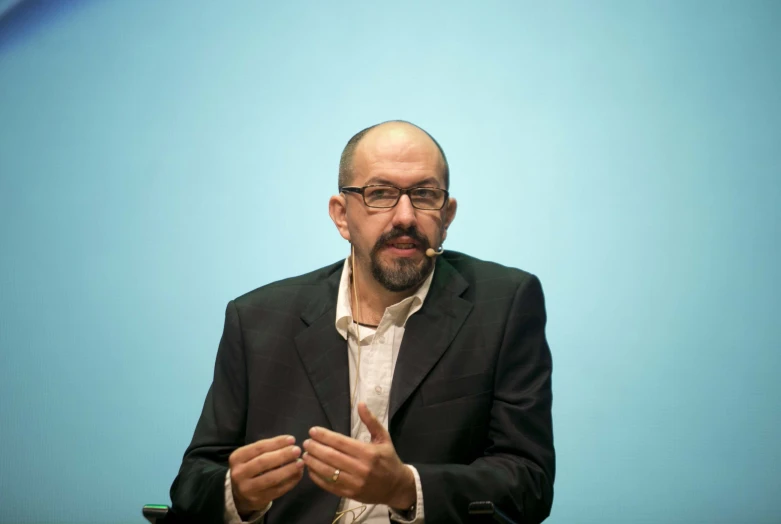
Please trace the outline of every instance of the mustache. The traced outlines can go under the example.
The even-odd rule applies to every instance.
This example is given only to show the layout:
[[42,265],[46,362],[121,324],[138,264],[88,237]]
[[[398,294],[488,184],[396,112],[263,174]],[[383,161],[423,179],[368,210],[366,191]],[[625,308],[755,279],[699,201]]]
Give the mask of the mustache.
[[375,244],[373,251],[377,251],[383,247],[386,244],[401,237],[405,236],[415,240],[423,251],[424,251],[431,246],[425,236],[421,235],[415,226],[407,228],[401,228],[395,227],[390,231],[380,236]]

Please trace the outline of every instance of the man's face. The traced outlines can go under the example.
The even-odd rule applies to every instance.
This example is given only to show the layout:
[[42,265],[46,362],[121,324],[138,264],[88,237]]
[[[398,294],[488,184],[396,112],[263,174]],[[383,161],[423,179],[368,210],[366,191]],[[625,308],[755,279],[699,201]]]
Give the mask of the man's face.
[[[396,292],[406,291],[419,285],[432,270],[434,259],[424,255],[428,247],[436,249],[444,242],[447,228],[455,216],[456,203],[453,198],[440,210],[421,210],[413,207],[408,195],[403,195],[395,207],[385,209],[367,207],[360,194],[343,194],[332,199],[331,215],[344,238],[353,243],[357,263],[370,270],[374,278],[386,289]],[[357,148],[353,160],[353,180],[348,185],[358,187],[376,184],[392,185],[403,189],[414,187],[432,187],[445,188],[441,156],[436,146],[426,134],[414,127],[402,124],[388,124],[374,129],[366,135]],[[344,208],[334,213],[333,199],[341,199]]]

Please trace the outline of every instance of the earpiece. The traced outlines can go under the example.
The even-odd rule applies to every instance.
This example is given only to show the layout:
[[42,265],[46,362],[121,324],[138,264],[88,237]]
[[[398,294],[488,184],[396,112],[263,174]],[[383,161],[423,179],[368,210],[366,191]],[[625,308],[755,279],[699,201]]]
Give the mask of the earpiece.
[[425,251],[426,256],[433,258],[433,257],[441,255],[444,251],[444,249],[441,245],[440,247],[436,252],[433,248],[429,248]]

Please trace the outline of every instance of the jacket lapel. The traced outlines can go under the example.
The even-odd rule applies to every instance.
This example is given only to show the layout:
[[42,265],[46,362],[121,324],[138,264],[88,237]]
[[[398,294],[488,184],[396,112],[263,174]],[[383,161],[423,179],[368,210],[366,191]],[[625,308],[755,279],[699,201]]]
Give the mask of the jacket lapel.
[[472,303],[460,297],[469,284],[445,259],[440,257],[437,261],[437,266],[429,292],[421,309],[410,317],[407,322],[393,377],[390,397],[389,422],[442,356],[463,324],[472,308]]
[[315,290],[313,299],[303,311],[300,318],[309,326],[295,337],[296,348],[322,407],[331,425],[332,430],[346,435],[350,435],[349,378],[348,355],[346,342],[335,329],[336,304],[341,271],[335,271]]

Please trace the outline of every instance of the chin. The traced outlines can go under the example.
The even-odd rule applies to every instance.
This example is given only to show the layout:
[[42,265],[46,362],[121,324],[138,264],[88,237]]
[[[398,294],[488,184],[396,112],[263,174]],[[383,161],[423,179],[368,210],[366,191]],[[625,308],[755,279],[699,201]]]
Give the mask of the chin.
[[394,292],[403,292],[414,288],[421,284],[430,273],[434,260],[427,257],[420,259],[415,259],[411,257],[392,257],[390,264],[380,260],[373,261],[372,268],[372,274],[379,283],[388,290]]

